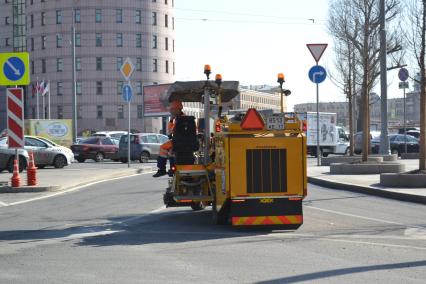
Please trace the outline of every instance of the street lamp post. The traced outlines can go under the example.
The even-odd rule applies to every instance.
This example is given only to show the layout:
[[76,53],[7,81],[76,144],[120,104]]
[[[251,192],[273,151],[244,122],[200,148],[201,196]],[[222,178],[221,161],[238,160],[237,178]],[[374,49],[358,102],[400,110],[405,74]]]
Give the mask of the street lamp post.
[[72,28],[71,32],[72,36],[72,80],[73,87],[72,90],[73,91],[72,102],[72,126],[73,142],[76,143],[77,131],[77,120],[76,91],[76,66],[75,37],[75,27],[74,20],[75,16],[74,13],[74,9],[73,7],[72,18]]

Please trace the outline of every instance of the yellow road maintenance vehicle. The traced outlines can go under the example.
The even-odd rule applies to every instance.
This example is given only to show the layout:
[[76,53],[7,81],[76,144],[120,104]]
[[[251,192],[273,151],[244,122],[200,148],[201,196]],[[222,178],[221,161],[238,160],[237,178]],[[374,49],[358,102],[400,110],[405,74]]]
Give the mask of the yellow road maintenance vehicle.
[[[218,76],[214,82],[208,81],[209,68],[206,67],[207,82],[175,82],[163,99],[170,101],[176,100],[204,102],[206,118],[210,116],[211,98],[217,99],[217,118],[211,135],[209,123],[204,123],[204,137],[195,135],[195,125],[193,117],[184,118],[185,122],[177,121],[173,146],[176,157],[176,171],[164,196],[164,202],[168,207],[181,206],[190,206],[195,210],[203,209],[207,205],[212,205],[213,221],[218,224],[230,224],[234,226],[275,225],[286,228],[298,228],[303,222],[302,201],[307,193],[306,160],[306,138],[302,130],[301,123],[293,113],[282,113],[262,115],[254,109],[250,109],[246,112],[230,116],[221,114],[223,102],[227,102],[238,95],[238,82],[224,81]],[[282,89],[283,76],[279,77],[281,96],[290,92]],[[194,152],[198,152],[198,159],[194,159]]]

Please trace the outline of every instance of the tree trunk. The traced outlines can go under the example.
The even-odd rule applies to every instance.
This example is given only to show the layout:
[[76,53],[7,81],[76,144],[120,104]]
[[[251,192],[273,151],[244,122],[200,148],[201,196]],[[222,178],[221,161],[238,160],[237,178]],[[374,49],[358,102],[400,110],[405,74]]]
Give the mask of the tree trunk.
[[421,34],[420,57],[419,64],[421,76],[420,74],[420,143],[419,148],[420,146],[419,153],[419,170],[424,171],[426,170],[426,161],[425,157],[426,151],[426,131],[425,127],[426,125],[425,121],[426,101],[425,97],[426,93],[425,87],[426,89],[426,85],[425,56],[425,52],[426,44],[425,40],[426,16],[426,1],[424,0],[422,2],[423,7],[421,28],[422,28]]

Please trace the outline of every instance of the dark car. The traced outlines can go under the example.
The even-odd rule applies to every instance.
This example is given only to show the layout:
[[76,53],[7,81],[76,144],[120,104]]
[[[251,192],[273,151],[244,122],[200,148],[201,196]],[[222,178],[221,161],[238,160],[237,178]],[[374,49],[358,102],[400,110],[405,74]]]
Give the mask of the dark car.
[[[130,140],[131,160],[138,160],[142,163],[148,162],[151,159],[155,159],[158,157],[161,144],[165,143],[169,139],[165,135],[153,133],[138,133],[136,134],[130,134]],[[119,145],[119,157],[121,162],[125,163],[127,162],[128,152],[128,135],[123,135],[120,140]]]
[[88,159],[92,159],[97,162],[101,162],[105,159],[111,159],[115,161],[119,161],[118,154],[118,146],[108,137],[90,137],[84,140],[83,140],[78,144],[73,144],[70,149],[73,151],[75,159],[81,163]]
[[419,139],[420,135],[420,131],[418,130],[410,130],[405,133],[408,135],[409,135],[413,136],[418,139]]
[[[407,142],[407,152],[410,153],[415,153],[419,152],[419,141],[414,137],[410,135],[406,135],[406,140],[404,138],[405,134],[391,134],[393,135],[389,135],[390,149],[392,154],[396,154],[400,155],[401,153],[405,153],[405,141],[408,141]],[[379,153],[380,147],[380,143],[375,143],[373,147],[373,153]]]

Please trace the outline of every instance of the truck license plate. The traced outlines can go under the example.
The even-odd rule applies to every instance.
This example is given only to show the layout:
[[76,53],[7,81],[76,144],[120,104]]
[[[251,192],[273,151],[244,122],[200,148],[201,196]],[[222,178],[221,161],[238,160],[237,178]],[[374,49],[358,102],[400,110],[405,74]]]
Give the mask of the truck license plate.
[[268,116],[266,120],[266,126],[268,130],[283,130],[285,127],[285,119],[284,114],[273,114],[272,116]]

